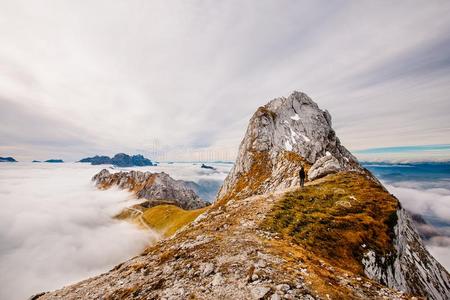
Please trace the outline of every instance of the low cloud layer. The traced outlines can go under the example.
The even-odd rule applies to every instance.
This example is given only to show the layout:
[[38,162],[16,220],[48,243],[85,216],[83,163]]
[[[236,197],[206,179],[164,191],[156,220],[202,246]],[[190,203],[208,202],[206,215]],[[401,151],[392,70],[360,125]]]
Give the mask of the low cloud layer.
[[[91,177],[105,166],[95,166],[79,163],[52,164],[38,163],[2,163],[0,167],[0,263],[0,299],[25,299],[34,293],[55,289],[100,273],[108,270],[115,265],[137,254],[159,237],[157,233],[141,230],[129,223],[112,219],[112,217],[124,208],[137,202],[130,193],[113,188],[102,192],[95,188],[90,181]],[[154,172],[165,172],[177,179],[199,183],[204,195],[213,197],[232,166],[231,164],[214,164],[216,170],[202,169],[199,164],[187,163],[183,164],[161,164],[156,167],[137,167],[132,169]]]
[[425,240],[426,247],[435,258],[448,270],[450,270],[450,189],[446,188],[426,188],[426,183],[422,182],[402,182],[386,184],[386,188],[398,198],[404,208],[412,213],[422,215],[429,224],[417,226],[421,233],[428,236]]
[[34,293],[54,289],[106,271],[115,265],[140,252],[147,245],[158,237],[156,233],[140,230],[133,225],[122,221],[117,221],[111,218],[123,208],[134,203],[129,193],[113,189],[106,191],[99,191],[90,182],[90,178],[100,168],[81,164],[65,164],[57,165],[41,164],[19,164],[0,164],[0,299],[25,299]]

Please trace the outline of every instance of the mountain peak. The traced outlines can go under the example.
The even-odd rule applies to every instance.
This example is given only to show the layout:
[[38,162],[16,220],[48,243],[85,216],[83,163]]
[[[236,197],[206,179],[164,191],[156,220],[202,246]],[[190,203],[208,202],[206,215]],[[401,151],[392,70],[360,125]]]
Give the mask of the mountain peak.
[[258,108],[250,120],[245,136],[240,145],[238,156],[235,165],[228,176],[218,196],[219,200],[245,197],[255,194],[259,194],[294,186],[298,184],[298,172],[302,165],[308,170],[308,178],[311,180],[319,178],[331,173],[346,170],[362,170],[356,158],[341,144],[332,127],[331,115],[325,110],[321,110],[317,104],[303,92],[293,91],[290,96],[277,98]]

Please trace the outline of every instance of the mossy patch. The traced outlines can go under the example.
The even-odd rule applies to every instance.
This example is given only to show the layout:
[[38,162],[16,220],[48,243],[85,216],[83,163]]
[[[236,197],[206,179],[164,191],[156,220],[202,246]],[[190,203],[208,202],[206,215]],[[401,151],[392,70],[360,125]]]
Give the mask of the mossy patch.
[[361,258],[366,249],[371,249],[381,254],[386,254],[394,251],[392,247],[392,225],[395,221],[393,217],[398,207],[398,201],[377,183],[364,175],[350,172],[342,172],[328,177],[326,181],[316,185],[307,186],[302,190],[298,190],[285,194],[261,225],[266,230],[281,233],[284,238],[304,247],[308,250],[338,266],[356,273],[362,273]]

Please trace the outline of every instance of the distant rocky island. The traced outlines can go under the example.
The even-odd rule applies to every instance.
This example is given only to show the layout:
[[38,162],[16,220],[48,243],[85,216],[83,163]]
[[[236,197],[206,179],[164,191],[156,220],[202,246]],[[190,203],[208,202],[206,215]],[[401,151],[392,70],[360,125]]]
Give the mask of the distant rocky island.
[[12,157],[0,157],[0,162],[17,162],[17,160],[16,160]]
[[36,163],[40,163],[42,162],[38,160],[34,160],[31,162]]
[[203,164],[202,163],[201,168],[206,169],[217,170],[213,167],[208,165]]
[[79,162],[84,163],[91,163],[91,165],[111,164],[115,166],[121,167],[144,166],[153,166],[154,164],[150,159],[146,158],[142,155],[133,155],[131,156],[124,153],[118,153],[111,158],[107,156],[99,156],[97,155],[93,157],[82,158]]
[[44,162],[49,163],[63,163],[65,162],[61,159],[47,159],[49,160],[45,160]]

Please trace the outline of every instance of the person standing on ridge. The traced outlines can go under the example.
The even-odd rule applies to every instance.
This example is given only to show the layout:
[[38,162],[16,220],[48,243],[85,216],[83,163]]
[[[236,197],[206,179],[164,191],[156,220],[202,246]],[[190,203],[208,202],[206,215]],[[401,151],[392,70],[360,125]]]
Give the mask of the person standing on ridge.
[[300,171],[299,170],[300,184],[301,188],[305,187],[304,186],[304,183],[306,174],[304,168],[304,167],[302,164]]

